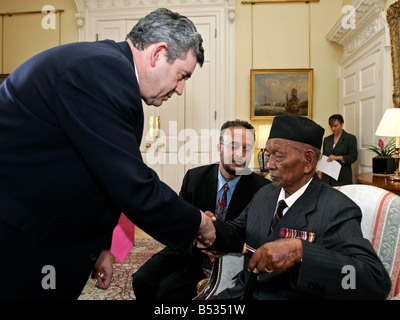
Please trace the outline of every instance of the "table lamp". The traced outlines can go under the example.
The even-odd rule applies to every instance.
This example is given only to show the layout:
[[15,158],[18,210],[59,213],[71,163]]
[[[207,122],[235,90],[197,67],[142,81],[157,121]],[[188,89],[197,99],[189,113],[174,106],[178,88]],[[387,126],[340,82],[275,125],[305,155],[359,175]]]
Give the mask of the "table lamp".
[[258,135],[257,139],[258,141],[257,146],[260,150],[258,154],[258,158],[260,170],[262,172],[268,172],[267,168],[268,157],[267,152],[265,148],[266,142],[269,136],[270,131],[271,129],[271,125],[259,125],[258,128]]
[[395,137],[396,139],[395,157],[396,169],[395,174],[389,177],[388,176],[388,180],[395,182],[400,182],[399,164],[400,154],[400,108],[388,108],[385,112],[381,120],[375,133],[375,135],[379,136],[388,137]]

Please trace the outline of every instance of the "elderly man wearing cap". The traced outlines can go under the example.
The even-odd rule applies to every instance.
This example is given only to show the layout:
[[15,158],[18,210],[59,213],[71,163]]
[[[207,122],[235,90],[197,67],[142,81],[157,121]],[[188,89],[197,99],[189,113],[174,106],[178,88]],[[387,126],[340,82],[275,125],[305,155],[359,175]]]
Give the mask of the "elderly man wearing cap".
[[[266,145],[269,156],[268,168],[271,175],[272,184],[262,187],[238,218],[231,222],[215,221],[217,236],[214,245],[208,249],[229,252],[240,252],[245,243],[254,249],[254,254],[245,257],[244,268],[238,275],[235,286],[220,293],[215,299],[242,299],[251,281],[252,291],[247,295],[249,299],[301,299],[314,297],[332,299],[385,299],[390,291],[391,281],[382,264],[369,241],[363,238],[360,226],[361,216],[360,208],[341,192],[321,182],[316,174],[316,169],[324,133],[324,129],[310,119],[291,115],[282,115],[274,118],[269,138]],[[254,278],[254,270],[259,274]]]

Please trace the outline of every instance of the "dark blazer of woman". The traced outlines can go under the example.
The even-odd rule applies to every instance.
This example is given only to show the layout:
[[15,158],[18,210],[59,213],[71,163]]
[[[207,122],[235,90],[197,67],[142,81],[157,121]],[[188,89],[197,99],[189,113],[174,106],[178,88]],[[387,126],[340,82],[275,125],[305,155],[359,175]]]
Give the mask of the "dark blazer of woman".
[[342,167],[340,174],[337,181],[326,174],[322,173],[322,181],[329,184],[333,186],[337,186],[351,184],[353,183],[352,176],[352,170],[351,165],[356,161],[358,157],[357,140],[355,136],[343,130],[340,138],[335,146],[333,146],[334,136],[333,134],[329,136],[324,139],[323,148],[323,155],[328,156],[332,155],[343,156],[344,162],[338,161]]

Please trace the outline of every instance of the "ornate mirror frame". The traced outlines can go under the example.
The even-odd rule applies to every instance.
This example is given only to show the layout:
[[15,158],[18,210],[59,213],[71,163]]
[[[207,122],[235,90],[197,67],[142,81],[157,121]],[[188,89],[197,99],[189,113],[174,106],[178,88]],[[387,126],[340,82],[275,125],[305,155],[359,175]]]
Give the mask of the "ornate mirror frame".
[[400,108],[400,1],[397,1],[390,6],[387,11],[387,19],[389,27],[390,32],[391,46],[392,66],[393,72],[393,103],[395,108]]

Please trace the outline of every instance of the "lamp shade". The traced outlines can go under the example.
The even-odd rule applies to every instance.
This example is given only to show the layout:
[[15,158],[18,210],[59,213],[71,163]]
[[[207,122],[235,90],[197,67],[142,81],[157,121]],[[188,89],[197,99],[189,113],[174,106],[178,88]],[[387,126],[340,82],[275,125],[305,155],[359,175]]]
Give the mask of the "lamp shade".
[[258,139],[257,147],[260,149],[264,149],[266,144],[267,139],[268,139],[271,128],[271,125],[259,125],[258,128],[258,134],[257,141]]
[[385,111],[385,112],[381,120],[375,133],[375,135],[379,136],[390,137],[400,137],[400,108],[390,108]]

